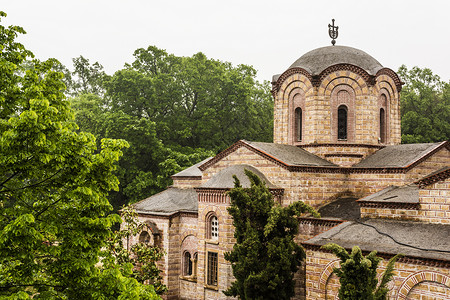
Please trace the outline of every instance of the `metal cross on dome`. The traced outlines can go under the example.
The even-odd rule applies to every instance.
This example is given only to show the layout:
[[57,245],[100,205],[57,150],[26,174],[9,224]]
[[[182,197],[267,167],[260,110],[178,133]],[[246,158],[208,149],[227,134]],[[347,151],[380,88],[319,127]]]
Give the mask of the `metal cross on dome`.
[[337,39],[338,35],[338,26],[334,26],[335,19],[332,19],[332,25],[328,24],[329,30],[329,35],[332,40],[331,42],[333,46],[334,46],[336,42],[335,39]]

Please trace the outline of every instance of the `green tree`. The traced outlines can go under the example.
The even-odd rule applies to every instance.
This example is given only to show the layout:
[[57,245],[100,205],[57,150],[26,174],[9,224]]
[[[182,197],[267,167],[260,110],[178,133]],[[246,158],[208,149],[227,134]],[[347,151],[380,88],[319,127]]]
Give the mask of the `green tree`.
[[443,81],[429,69],[414,67],[409,71],[403,64],[398,71],[400,76],[405,82],[401,94],[401,109],[402,143],[423,143],[444,141],[450,139],[450,84]]
[[389,290],[386,285],[394,277],[394,267],[395,263],[403,254],[399,254],[391,258],[379,282],[377,278],[377,269],[379,264],[383,259],[376,256],[376,251],[372,251],[371,253],[364,257],[361,250],[358,246],[354,246],[350,254],[343,248],[336,244],[331,243],[322,247],[325,249],[333,252],[340,260],[340,268],[334,268],[333,272],[339,277],[340,284],[339,295],[339,299],[346,300],[382,300],[387,299],[387,294]]
[[[54,71],[57,62],[53,59],[43,62],[30,60],[34,55],[14,39],[25,32],[20,26],[0,27],[0,150],[0,297],[15,299],[158,299],[153,287],[142,285],[128,273],[112,268],[98,267],[102,248],[107,238],[111,236],[111,225],[121,220],[117,215],[108,214],[112,208],[107,199],[108,191],[118,188],[118,180],[113,174],[115,164],[122,154],[121,149],[128,144],[122,140],[103,139],[99,148],[93,135],[82,132],[77,132],[69,102],[65,99],[62,73]],[[0,12],[0,17],[5,17],[6,13]]]
[[[90,93],[98,95],[103,95],[105,91],[104,90],[104,83],[108,76],[104,71],[102,65],[97,62],[90,64],[89,59],[85,58],[81,54],[78,58],[73,58],[73,62],[74,70],[71,74],[71,81],[66,81],[71,84],[68,87],[69,94],[73,96],[82,94],[86,94]],[[68,77],[66,72],[65,74],[67,78]]]
[[120,230],[116,231],[112,237],[108,241],[105,251],[105,258],[102,262],[105,268],[120,268],[125,274],[132,265],[132,273],[131,277],[143,284],[151,284],[154,288],[157,294],[161,294],[168,290],[162,282],[161,271],[157,266],[156,262],[162,258],[164,254],[162,250],[156,245],[151,245],[147,242],[141,241],[130,246],[128,243],[130,237],[138,235],[146,229],[146,225],[138,220],[137,214],[131,206],[126,206],[121,211],[121,216],[124,222]]
[[189,57],[177,57],[153,46],[146,49],[139,49],[134,52],[135,61],[124,69],[117,72],[105,83],[108,105],[114,111],[119,110],[137,117],[145,117],[156,123],[158,128],[158,137],[169,147],[178,146],[219,151],[240,139],[272,141],[272,119],[273,104],[267,83],[259,84],[255,81],[256,72],[252,67],[244,65],[233,66],[229,63],[207,58],[202,52]]
[[305,256],[304,249],[294,241],[299,225],[297,217],[306,212],[318,217],[318,213],[309,206],[300,201],[286,207],[282,207],[274,203],[273,195],[259,177],[246,169],[246,174],[250,180],[251,188],[243,188],[235,175],[235,186],[229,193],[231,200],[231,206],[227,209],[233,220],[236,242],[231,252],[225,254],[225,259],[231,262],[235,280],[225,294],[229,296],[237,296],[241,299],[290,299],[294,294],[294,282],[293,277]]
[[164,145],[157,135],[158,129],[156,123],[147,118],[127,113],[119,109],[111,109],[103,104],[103,98],[93,94],[83,94],[70,100],[75,111],[76,121],[82,130],[93,133],[99,139],[103,138],[124,139],[129,143],[130,147],[124,150],[124,157],[120,160],[119,165],[115,173],[120,181],[119,190],[110,192],[110,200],[116,210],[124,205],[141,200],[166,188],[172,182],[170,176],[214,154],[201,148],[192,149],[188,147],[178,148],[180,152]]

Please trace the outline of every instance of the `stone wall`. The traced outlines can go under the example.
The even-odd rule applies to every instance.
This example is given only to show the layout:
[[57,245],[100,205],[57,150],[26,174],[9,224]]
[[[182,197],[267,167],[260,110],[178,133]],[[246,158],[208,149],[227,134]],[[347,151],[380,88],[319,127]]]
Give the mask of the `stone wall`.
[[[450,289],[450,270],[447,266],[439,267],[410,262],[406,259],[402,259],[395,264],[395,275],[393,280],[387,285],[390,289],[388,299],[396,300],[417,299],[427,299],[442,300],[449,299]],[[333,267],[339,266],[339,261],[333,254],[325,252],[312,250],[308,250],[306,264],[306,299],[312,300],[337,299],[339,284],[339,280],[332,272]],[[380,276],[385,269],[388,260],[384,260],[380,265],[378,272]]]
[[173,183],[173,187],[184,189],[192,188],[200,186],[202,182],[202,180],[201,176],[197,177],[174,177],[176,176],[172,177]]
[[[394,81],[390,76],[384,75],[378,76],[375,85],[371,86],[358,74],[349,70],[337,70],[326,75],[317,86],[313,86],[308,76],[300,70],[290,70],[281,76],[283,78],[278,90],[274,95],[274,143],[300,145],[331,143],[380,145],[380,108],[386,109],[386,138],[385,145],[399,144],[401,136],[400,128],[399,95]],[[341,105],[346,105],[348,112],[347,140],[337,140],[337,108]],[[294,137],[295,131],[294,111],[299,106],[302,110],[303,125],[302,132],[302,140],[298,143]],[[379,100],[382,94],[387,100],[387,104],[381,105]],[[340,91],[345,91],[349,95],[340,99],[338,95]]]
[[450,224],[450,179],[448,178],[445,180],[438,182],[419,188],[418,192],[419,196],[419,202],[417,205],[380,203],[377,207],[371,207],[361,206],[361,216],[369,218],[383,218],[409,220],[441,224]]
[[[196,299],[232,299],[224,295],[223,291],[229,287],[233,278],[230,264],[224,259],[224,253],[231,251],[235,242],[234,233],[234,228],[232,224],[232,220],[226,209],[229,205],[230,201],[229,197],[223,193],[221,197],[204,197],[199,196],[198,219],[198,227],[197,231],[199,239],[198,248],[198,265],[197,290],[197,295]],[[218,254],[218,282],[217,286],[211,286],[207,284],[207,256],[208,252],[214,252]],[[213,214],[218,218],[219,228],[218,239],[210,239],[208,235],[208,227],[210,215]],[[210,201],[213,198],[217,201]]]
[[447,166],[450,164],[450,150],[444,147],[439,150],[409,170],[406,174],[406,181],[411,182],[418,180],[431,173]]

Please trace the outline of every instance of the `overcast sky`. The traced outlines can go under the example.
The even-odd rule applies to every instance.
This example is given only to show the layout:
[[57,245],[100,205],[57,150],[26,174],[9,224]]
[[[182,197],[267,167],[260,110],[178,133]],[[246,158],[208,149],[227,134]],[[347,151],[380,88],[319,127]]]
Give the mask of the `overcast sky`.
[[55,57],[68,67],[72,67],[72,58],[82,55],[92,62],[99,61],[105,68],[106,72],[110,74],[122,68],[125,62],[132,62],[134,49],[154,45],[178,56],[189,56],[201,51],[209,57],[238,64],[252,65],[258,72],[258,80],[271,80],[272,75],[282,73],[300,56],[315,48],[331,45],[328,35],[328,25],[333,17],[340,29],[337,44],[358,48],[370,54],[384,66],[396,71],[400,65],[427,67],[447,82],[450,78],[450,0],[444,0],[383,0],[367,1],[361,0],[349,1],[299,0],[295,1],[237,0],[218,1],[210,0],[173,0],[169,1],[137,0],[1,0],[0,9],[9,14],[1,23],[22,26],[28,33],[19,40],[40,59]]

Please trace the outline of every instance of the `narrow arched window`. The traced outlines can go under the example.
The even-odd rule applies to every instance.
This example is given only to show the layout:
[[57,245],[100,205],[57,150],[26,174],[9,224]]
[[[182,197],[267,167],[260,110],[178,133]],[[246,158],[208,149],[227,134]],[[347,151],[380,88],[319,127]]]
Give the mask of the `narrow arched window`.
[[209,221],[210,231],[210,238],[213,239],[218,239],[219,230],[218,219],[215,215],[214,215],[210,217],[210,223]]
[[382,107],[380,110],[380,123],[379,121],[380,129],[379,127],[380,131],[379,135],[380,137],[380,141],[381,143],[385,143],[386,135],[386,124],[385,115],[385,111]]
[[343,105],[340,105],[338,109],[338,140],[347,140],[347,107]]
[[296,141],[301,141],[302,139],[302,109],[299,107],[295,109],[295,133]]
[[197,253],[194,253],[192,261],[193,263],[193,270],[192,272],[194,273],[192,273],[195,277],[197,274],[197,265],[198,257]]
[[189,252],[185,252],[184,255],[184,274],[185,276],[189,276],[192,275],[193,266],[192,265],[191,256]]

